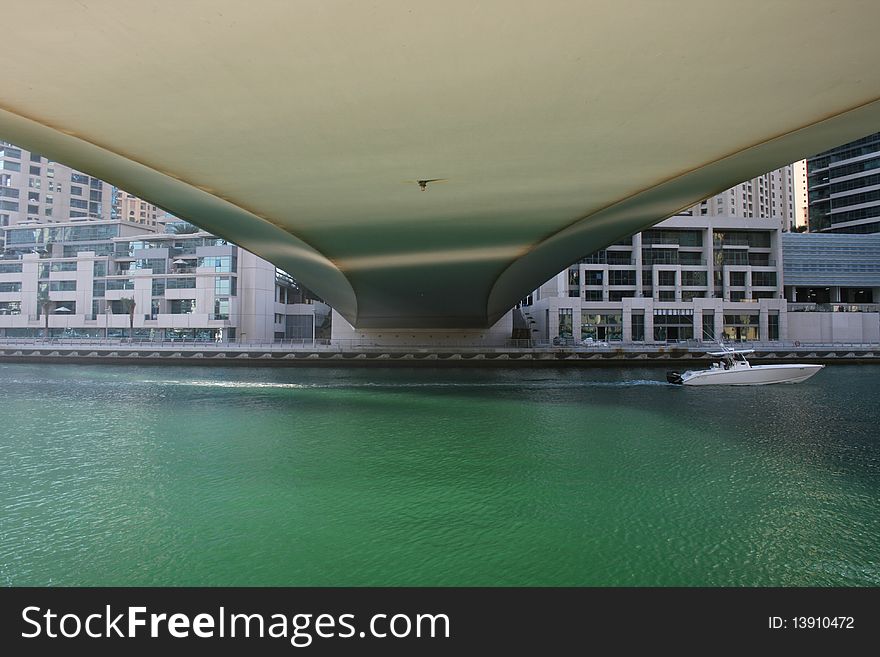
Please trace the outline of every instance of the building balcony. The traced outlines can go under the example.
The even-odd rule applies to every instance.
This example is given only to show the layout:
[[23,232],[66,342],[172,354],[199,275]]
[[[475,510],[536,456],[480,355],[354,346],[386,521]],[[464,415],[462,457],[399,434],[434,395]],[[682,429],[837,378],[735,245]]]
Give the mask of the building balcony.
[[788,312],[880,312],[880,304],[859,304],[837,303],[788,303],[787,308]]

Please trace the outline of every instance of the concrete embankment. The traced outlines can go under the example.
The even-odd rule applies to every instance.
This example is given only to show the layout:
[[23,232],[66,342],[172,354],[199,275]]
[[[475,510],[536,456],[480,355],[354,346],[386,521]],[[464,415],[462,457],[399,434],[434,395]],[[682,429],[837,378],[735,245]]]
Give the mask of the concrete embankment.
[[[127,344],[123,342],[112,344],[68,345],[36,342],[32,344],[0,344],[0,362],[88,363],[248,366],[342,366],[475,367],[541,367],[652,366],[700,367],[716,358],[707,354],[713,347],[636,345],[602,348],[573,348],[551,347],[536,348],[474,347],[379,347],[337,348],[330,346],[292,348],[272,345],[221,345]],[[757,348],[750,358],[753,362],[860,363],[880,363],[880,345],[801,345],[775,347],[771,345]]]

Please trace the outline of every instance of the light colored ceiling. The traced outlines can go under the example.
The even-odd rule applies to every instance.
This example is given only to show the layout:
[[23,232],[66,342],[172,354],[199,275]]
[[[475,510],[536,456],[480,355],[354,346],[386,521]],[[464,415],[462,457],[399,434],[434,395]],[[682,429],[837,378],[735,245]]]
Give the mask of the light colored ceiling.
[[[763,0],[652,0],[417,3],[399,0],[235,1],[32,0],[4,5],[5,42],[0,87],[0,136],[117,184],[249,249],[289,271],[360,327],[485,326],[540,283],[583,255],[738,182],[818,151],[880,129],[880,2],[871,1]],[[421,192],[414,180],[444,178]]]

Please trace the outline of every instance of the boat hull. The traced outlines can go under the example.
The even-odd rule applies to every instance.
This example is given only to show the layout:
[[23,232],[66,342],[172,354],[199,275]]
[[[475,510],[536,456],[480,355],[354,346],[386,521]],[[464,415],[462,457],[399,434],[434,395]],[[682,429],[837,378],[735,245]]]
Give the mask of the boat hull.
[[720,368],[707,370],[685,372],[681,376],[681,384],[693,386],[712,385],[764,385],[780,383],[799,383],[808,379],[820,371],[825,365],[801,364],[785,364],[783,365],[762,365],[725,370]]

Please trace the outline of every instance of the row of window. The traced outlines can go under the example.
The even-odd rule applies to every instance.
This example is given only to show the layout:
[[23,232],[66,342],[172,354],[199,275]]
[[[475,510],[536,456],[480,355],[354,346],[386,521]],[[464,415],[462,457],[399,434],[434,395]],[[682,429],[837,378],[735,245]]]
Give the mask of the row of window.
[[[776,291],[753,291],[750,297],[743,291],[732,290],[728,294],[729,301],[736,302],[753,301],[763,299],[771,299],[776,298]],[[636,298],[636,290],[608,290],[607,302],[619,302],[626,298]],[[700,290],[682,290],[680,300],[686,303],[695,299],[707,297],[707,292]],[[583,295],[583,300],[589,302],[605,302],[603,290],[584,290]],[[657,290],[656,299],[662,302],[673,302],[678,300],[675,290]],[[643,292],[643,296],[652,298],[653,292],[649,288]],[[714,297],[723,298],[723,294],[717,289]],[[568,296],[578,297],[577,293]]]
[[808,175],[808,188],[811,189],[819,185],[829,183],[832,178],[839,178],[851,175],[874,170],[880,168],[880,157],[831,168],[828,170],[817,171]]
[[[708,285],[708,276],[706,271],[681,270],[681,286],[686,287],[704,287]],[[608,285],[613,286],[623,285],[630,286],[636,286],[636,272],[631,270],[609,270],[608,275]],[[752,286],[776,286],[777,277],[776,272],[752,271]],[[584,270],[584,286],[602,286],[605,272],[600,270]],[[670,270],[658,270],[657,275],[656,286],[676,286],[676,271]],[[731,271],[729,275],[730,286],[746,286],[746,272],[740,271]],[[650,287],[654,285],[653,271],[643,271],[642,281],[643,285]],[[578,286],[578,270],[569,269],[569,286]],[[716,270],[715,275],[717,284],[721,285],[723,273]],[[579,296],[576,292],[573,296]]]
[[[694,339],[695,326],[699,326],[702,340],[715,341],[715,314],[707,313],[698,318],[686,311],[661,311],[653,313],[653,339],[658,342]],[[617,313],[595,314],[588,311],[581,311],[579,337],[580,341],[619,341],[623,339],[622,315]],[[755,314],[724,314],[722,330],[724,337],[730,340],[758,340],[760,336],[759,316]],[[573,308],[560,308],[558,314],[558,334],[560,338],[571,340],[575,338]],[[631,340],[641,342],[645,340],[645,315],[634,313],[631,317]],[[769,313],[767,322],[768,336],[770,340],[779,340],[779,317],[777,313]]]
[[6,245],[27,244],[45,244],[51,242],[66,242],[77,241],[106,240],[118,236],[119,224],[98,224],[90,225],[55,227],[44,227],[18,228],[6,231]]

